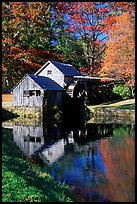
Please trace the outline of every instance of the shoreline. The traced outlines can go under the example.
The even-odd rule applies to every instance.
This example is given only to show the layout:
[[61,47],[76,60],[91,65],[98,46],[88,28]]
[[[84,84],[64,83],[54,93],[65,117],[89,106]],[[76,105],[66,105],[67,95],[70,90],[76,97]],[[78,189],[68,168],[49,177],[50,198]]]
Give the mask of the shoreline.
[[93,117],[97,118],[101,118],[108,119],[109,117],[109,120],[113,119],[117,119],[128,120],[132,122],[135,122],[135,99],[128,99],[130,100],[125,100],[118,102],[113,103],[113,102],[106,104],[102,104],[96,105],[90,106],[92,105],[87,106],[88,111],[89,110],[91,118]]

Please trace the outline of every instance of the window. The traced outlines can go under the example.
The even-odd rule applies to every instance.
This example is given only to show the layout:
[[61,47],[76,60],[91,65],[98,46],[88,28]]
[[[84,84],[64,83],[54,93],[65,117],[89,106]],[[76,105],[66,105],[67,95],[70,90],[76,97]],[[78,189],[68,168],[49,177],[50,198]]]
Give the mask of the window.
[[35,137],[34,136],[30,136],[29,139],[30,142],[35,142]]
[[48,75],[52,74],[52,70],[47,70],[47,75]]
[[36,96],[40,96],[41,95],[41,91],[40,90],[36,90]]
[[31,96],[36,95],[36,91],[34,90],[29,90],[29,96]]
[[41,142],[41,138],[40,137],[36,137],[36,142]]
[[24,142],[29,142],[29,136],[27,135],[28,136],[24,136]]
[[37,96],[40,96],[41,95],[41,91],[39,90],[27,90],[26,92],[26,89],[23,93],[23,97]]
[[23,93],[23,97],[29,97],[29,91],[24,91]]

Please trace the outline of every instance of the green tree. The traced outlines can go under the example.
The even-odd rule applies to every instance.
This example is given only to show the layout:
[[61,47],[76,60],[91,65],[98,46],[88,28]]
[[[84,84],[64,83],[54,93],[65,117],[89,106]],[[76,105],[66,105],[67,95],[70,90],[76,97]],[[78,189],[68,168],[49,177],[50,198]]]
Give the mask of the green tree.
[[58,52],[60,52],[62,56],[62,60],[64,63],[68,63],[73,65],[74,66],[78,69],[83,66],[87,65],[86,60],[84,56],[83,49],[79,40],[72,38],[74,37],[70,34],[66,34],[64,35],[58,39],[58,44],[56,48]]

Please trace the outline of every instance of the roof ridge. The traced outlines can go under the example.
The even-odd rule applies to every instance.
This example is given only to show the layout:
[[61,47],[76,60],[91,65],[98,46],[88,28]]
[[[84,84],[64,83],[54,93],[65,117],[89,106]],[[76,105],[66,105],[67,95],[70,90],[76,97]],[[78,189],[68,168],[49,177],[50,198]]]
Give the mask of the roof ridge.
[[34,78],[39,77],[50,78],[46,76],[41,76],[33,74],[27,74],[25,75],[36,77]]
[[54,61],[52,60],[49,61],[52,62],[53,62],[65,65],[74,66],[72,65],[67,63]]

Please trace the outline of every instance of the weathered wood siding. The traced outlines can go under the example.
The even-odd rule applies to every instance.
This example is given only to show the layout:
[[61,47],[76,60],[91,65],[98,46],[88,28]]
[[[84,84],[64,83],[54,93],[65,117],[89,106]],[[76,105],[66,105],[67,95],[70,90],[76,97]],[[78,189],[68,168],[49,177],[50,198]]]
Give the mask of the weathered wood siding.
[[14,126],[13,127],[13,134],[14,140],[16,143],[22,150],[25,154],[25,155],[29,156],[34,155],[34,153],[40,149],[40,148],[44,143],[43,131],[43,127],[39,126],[23,126],[18,125]]
[[[13,106],[29,106],[42,107],[43,103],[44,90],[37,85],[29,76],[27,76],[14,88],[13,93]],[[39,96],[34,96],[36,95],[30,96],[25,96],[24,98],[23,93],[24,91],[28,91],[29,90],[39,90],[41,91],[41,95]]]
[[[52,64],[49,64],[47,67],[38,74],[36,75],[41,76],[45,76],[50,78],[60,85],[60,86],[64,88],[64,77],[63,73]],[[48,74],[48,71],[51,71],[51,74]]]

